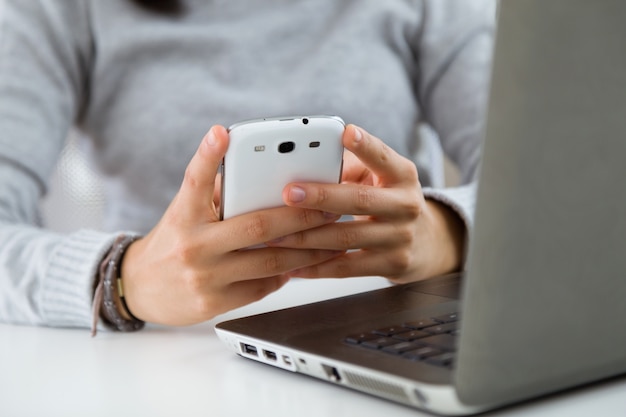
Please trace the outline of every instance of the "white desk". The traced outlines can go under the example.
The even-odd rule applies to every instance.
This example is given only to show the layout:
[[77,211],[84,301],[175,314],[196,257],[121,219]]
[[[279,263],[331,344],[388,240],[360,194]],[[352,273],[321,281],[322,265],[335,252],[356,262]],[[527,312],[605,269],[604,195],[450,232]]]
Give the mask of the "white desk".
[[[422,416],[418,411],[310,378],[242,359],[225,349],[212,330],[215,321],[360,291],[387,285],[383,279],[361,279],[311,281],[297,280],[260,302],[235,311],[204,324],[186,328],[150,327],[136,334],[102,333],[92,340],[87,330],[52,329],[0,325],[0,417],[47,416],[113,417],[118,416],[282,416],[297,417],[316,416]],[[626,377],[492,413],[498,416],[626,416]]]

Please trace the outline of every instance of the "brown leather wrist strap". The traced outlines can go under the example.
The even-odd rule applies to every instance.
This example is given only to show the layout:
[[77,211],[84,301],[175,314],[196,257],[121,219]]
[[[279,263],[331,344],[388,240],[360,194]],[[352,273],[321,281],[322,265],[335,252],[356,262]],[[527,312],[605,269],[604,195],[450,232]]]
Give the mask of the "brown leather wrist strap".
[[[93,308],[93,319],[91,333],[92,337],[96,335],[98,318],[101,316],[105,324],[113,330],[126,332],[137,331],[144,327],[145,323],[135,317],[130,313],[123,297],[123,291],[121,291],[121,280],[119,272],[121,263],[126,250],[130,244],[139,237],[133,236],[120,235],[116,240],[100,265],[99,269],[98,280],[94,297]],[[119,310],[124,309],[123,313]]]

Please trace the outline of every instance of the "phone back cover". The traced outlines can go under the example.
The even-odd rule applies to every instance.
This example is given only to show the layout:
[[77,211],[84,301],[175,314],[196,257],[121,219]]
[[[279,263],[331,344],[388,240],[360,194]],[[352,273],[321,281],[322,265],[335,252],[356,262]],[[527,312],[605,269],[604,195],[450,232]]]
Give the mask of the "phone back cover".
[[[230,142],[229,149],[224,159],[223,181],[222,214],[224,219],[256,210],[283,206],[282,192],[284,186],[291,182],[339,183],[340,178],[343,153],[342,138],[344,125],[341,119],[330,117],[311,117],[305,126],[300,118],[254,122],[236,126],[230,133]],[[291,152],[281,153],[279,149],[280,143],[292,142],[296,145]]]

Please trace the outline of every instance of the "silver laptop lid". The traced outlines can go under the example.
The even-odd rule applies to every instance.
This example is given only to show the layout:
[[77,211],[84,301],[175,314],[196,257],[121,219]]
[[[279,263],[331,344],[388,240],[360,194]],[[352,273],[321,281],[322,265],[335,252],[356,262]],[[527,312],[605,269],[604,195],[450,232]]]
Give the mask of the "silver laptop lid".
[[499,23],[486,142],[477,203],[477,215],[464,292],[463,321],[456,382],[461,400],[469,404],[508,402],[626,372],[626,188],[622,182],[626,177],[626,4],[623,0],[505,0],[500,3]]

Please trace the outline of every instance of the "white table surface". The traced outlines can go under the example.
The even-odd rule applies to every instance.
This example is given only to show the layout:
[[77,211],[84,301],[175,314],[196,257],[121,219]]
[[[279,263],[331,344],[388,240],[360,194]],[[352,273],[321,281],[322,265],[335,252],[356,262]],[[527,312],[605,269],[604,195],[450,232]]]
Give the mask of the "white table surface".
[[[234,311],[203,324],[184,328],[169,328],[150,326],[135,334],[101,333],[93,340],[87,330],[57,329],[0,325],[0,416],[12,417],[29,416],[280,416],[300,417],[311,416],[418,416],[423,414],[416,410],[310,378],[240,358],[226,349],[214,334],[213,324],[225,319],[362,291],[387,285],[385,280],[378,278],[362,278],[346,280],[293,281],[278,292],[257,303]],[[490,413],[495,416],[626,416],[626,378],[621,378]]]

